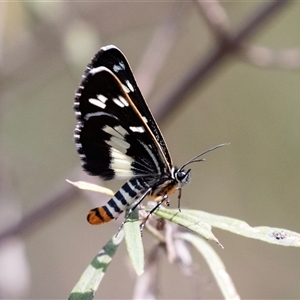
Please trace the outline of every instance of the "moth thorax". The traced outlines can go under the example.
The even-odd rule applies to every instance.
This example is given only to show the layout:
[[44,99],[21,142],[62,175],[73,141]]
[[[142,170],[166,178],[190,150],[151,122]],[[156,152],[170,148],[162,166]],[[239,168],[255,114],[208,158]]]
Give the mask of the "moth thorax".
[[173,169],[172,167],[172,177],[177,181],[180,186],[183,186],[190,182],[190,173],[191,169],[190,169],[186,172],[185,170],[174,167]]

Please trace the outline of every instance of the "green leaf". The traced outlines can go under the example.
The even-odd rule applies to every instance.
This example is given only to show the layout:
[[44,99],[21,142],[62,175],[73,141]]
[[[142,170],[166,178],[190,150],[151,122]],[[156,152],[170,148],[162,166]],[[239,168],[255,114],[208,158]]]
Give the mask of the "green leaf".
[[144,252],[141,234],[138,214],[138,210],[137,209],[133,211],[132,211],[125,223],[124,225],[125,237],[126,246],[128,253],[129,256],[133,266],[138,276],[142,275],[144,272]]
[[124,237],[124,232],[121,230],[118,235],[111,238],[108,242],[97,255],[86,269],[77,283],[73,289],[68,299],[71,300],[89,300],[93,299],[96,291],[99,285],[105,274],[106,270],[110,263],[119,245]]
[[223,249],[222,245],[214,235],[211,230],[211,225],[200,218],[191,214],[187,211],[183,210],[180,213],[178,210],[168,209],[165,208],[161,206],[154,213],[158,216],[177,224],[185,227],[197,233],[207,240],[212,240],[219,244]]
[[180,238],[192,244],[202,255],[206,261],[215,278],[218,285],[225,299],[240,299],[239,295],[238,295],[234,285],[221,259],[210,245],[200,237],[190,233],[182,233],[176,235],[176,238]]
[[246,237],[263,241],[269,243],[282,246],[287,246],[300,247],[300,234],[296,232],[280,228],[272,227],[261,226],[257,227],[252,227],[245,222],[237,219],[215,215],[200,211],[192,210],[186,210],[184,211],[210,224],[214,227],[229,231],[233,233],[241,235]]
[[181,210],[186,214],[190,215],[209,224],[214,227],[234,233],[246,237],[255,239],[274,244],[283,246],[287,246],[300,247],[300,234],[289,230],[279,228],[262,226],[258,227],[252,227],[245,222],[237,219],[212,214],[205,212],[194,210]]

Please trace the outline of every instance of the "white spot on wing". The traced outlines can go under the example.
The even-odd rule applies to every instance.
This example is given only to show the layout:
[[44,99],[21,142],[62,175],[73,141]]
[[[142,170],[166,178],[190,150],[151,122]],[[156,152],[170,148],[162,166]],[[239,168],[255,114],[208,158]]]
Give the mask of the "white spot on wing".
[[90,98],[89,101],[90,103],[103,109],[106,107],[106,104],[96,99]]
[[121,60],[119,64],[122,69],[125,70],[125,65]]
[[129,129],[134,132],[138,132],[141,133],[145,132],[145,130],[143,126],[133,127],[135,126],[130,126]]
[[128,87],[126,85],[122,84],[122,86],[125,92],[128,94],[130,91]]
[[122,126],[118,126],[116,127],[115,128],[116,132],[117,130],[123,137],[125,134],[129,134],[128,133]]
[[109,99],[105,96],[100,94],[98,96],[97,94],[97,98],[102,102],[104,103]]
[[142,120],[143,119],[145,123],[148,123],[148,121],[146,117],[144,116],[142,116]]
[[107,143],[107,144],[118,150],[123,153],[127,152],[126,151],[130,146],[130,144],[123,139],[122,139],[112,136],[110,140],[105,142]]
[[123,179],[130,178],[134,176],[133,172],[130,170],[116,170],[115,168],[114,172],[115,170],[115,177],[113,178],[118,179]]
[[112,99],[115,104],[122,108],[125,106],[119,99],[115,98]]
[[118,65],[114,65],[113,68],[114,72],[117,73],[121,70],[123,69]]
[[119,159],[113,158],[111,163],[109,167],[115,170],[121,170],[121,172],[128,171],[126,172],[130,171],[132,174],[131,167],[131,161],[125,160],[123,159]]
[[119,100],[125,105],[123,106],[129,106],[129,105],[125,98],[121,96],[119,96]]
[[134,89],[132,85],[129,80],[126,80],[126,83],[131,92],[134,92]]
[[128,156],[125,154],[114,148],[111,148],[111,154],[112,158],[116,159],[117,160],[132,161],[132,159]]
[[121,139],[124,139],[124,136],[129,133],[126,130],[120,126],[117,126],[113,128],[109,126],[105,126],[102,130],[106,132],[111,135]]
[[131,169],[131,165],[133,161],[133,159],[125,154],[114,148],[111,148],[110,153],[112,160],[110,164],[110,168],[114,170],[116,177],[120,177],[118,178],[125,177],[132,177],[133,173]]
[[118,73],[119,71],[124,70],[125,70],[125,66],[123,62],[119,62],[119,65],[114,65],[113,68],[114,72]]

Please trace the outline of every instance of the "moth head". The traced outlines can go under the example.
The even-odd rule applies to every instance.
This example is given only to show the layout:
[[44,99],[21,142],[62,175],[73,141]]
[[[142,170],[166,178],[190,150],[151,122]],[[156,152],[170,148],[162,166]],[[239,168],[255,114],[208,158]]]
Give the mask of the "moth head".
[[175,178],[180,185],[180,186],[184,186],[185,185],[190,181],[191,169],[190,169],[187,171],[183,170],[183,168],[181,168],[177,170],[174,175],[175,175]]

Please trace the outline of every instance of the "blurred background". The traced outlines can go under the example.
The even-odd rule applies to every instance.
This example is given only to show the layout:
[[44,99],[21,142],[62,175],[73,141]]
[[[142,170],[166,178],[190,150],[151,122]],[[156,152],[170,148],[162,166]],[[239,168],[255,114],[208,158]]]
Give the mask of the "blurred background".
[[[101,182],[83,174],[73,140],[73,130],[76,124],[73,108],[74,94],[87,64],[100,47],[109,44],[118,46],[128,58],[140,87],[161,128],[175,163],[179,166],[197,154],[217,144],[229,141],[231,145],[206,155],[207,162],[193,165],[191,183],[183,189],[182,207],[200,210],[244,220],[252,226],[271,226],[300,232],[299,213],[300,179],[300,49],[300,3],[278,4],[280,1],[260,2],[175,2],[113,1],[105,2],[0,2],[0,116],[1,120],[0,155],[0,298],[37,299],[66,299],[88,263],[120,226],[118,221],[92,228],[86,221],[87,210],[108,200],[104,196],[80,192],[64,180]],[[277,246],[245,238],[215,229],[214,233],[224,246],[224,250],[211,243],[222,259],[241,297],[255,299],[268,298],[277,299],[300,298],[300,249]],[[199,270],[193,280],[183,277],[176,266],[168,264],[165,258],[161,260],[158,291],[159,297],[167,299],[220,298],[220,293],[204,260],[195,251],[194,258]],[[96,296],[102,299],[131,298],[136,276],[130,266],[124,245],[121,245]],[[228,40],[265,9],[265,14],[248,28],[252,33],[241,35],[237,44],[226,47]],[[155,242],[146,232],[143,237],[146,254]],[[120,186],[119,182],[104,184],[115,190]],[[175,195],[171,199],[171,207],[177,207],[177,199]]]

